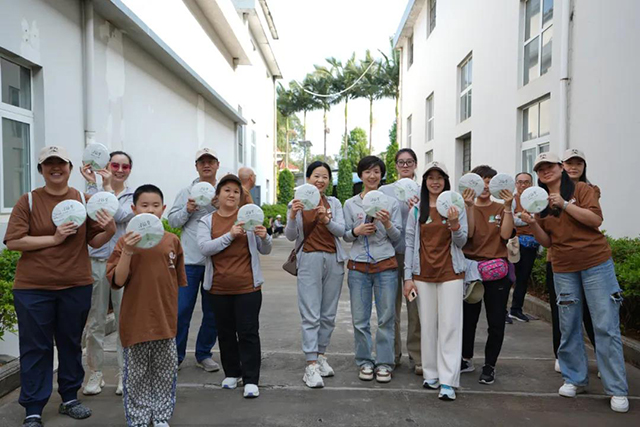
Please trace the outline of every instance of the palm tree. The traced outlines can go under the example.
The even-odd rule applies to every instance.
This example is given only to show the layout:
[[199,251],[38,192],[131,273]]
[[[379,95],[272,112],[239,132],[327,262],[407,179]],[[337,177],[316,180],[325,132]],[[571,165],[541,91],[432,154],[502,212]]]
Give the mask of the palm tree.
[[358,76],[362,75],[363,77],[359,83],[355,88],[355,97],[368,99],[370,112],[369,117],[369,151],[372,152],[373,102],[382,96],[382,89],[384,82],[380,75],[381,64],[372,57],[371,52],[367,50],[364,60],[359,61],[355,67],[355,71]]
[[295,114],[296,110],[294,105],[292,92],[284,87],[280,82],[277,88],[277,108],[279,112],[285,120],[285,166],[288,170],[290,153],[289,132],[289,119],[291,115]]
[[302,82],[302,88],[299,84],[292,82],[290,84],[290,89],[292,92],[292,97],[293,103],[297,112],[303,111],[303,140],[306,140],[306,122],[307,112],[316,110],[322,108],[322,105],[318,98],[305,91],[303,87],[311,86],[309,81],[310,77],[308,74]]
[[345,64],[335,58],[331,57],[326,59],[330,66],[329,71],[333,77],[332,86],[333,93],[338,93],[342,92],[341,94],[332,99],[332,103],[336,104],[344,100],[345,104],[344,115],[345,124],[344,131],[344,146],[346,150],[348,143],[348,105],[349,99],[354,99],[356,95],[354,89],[348,90],[353,84],[359,76],[357,72],[355,60],[355,53],[350,57]]
[[399,90],[400,62],[399,51],[394,49],[391,45],[391,53],[388,55],[380,51],[384,58],[381,62],[379,76],[382,82],[380,96],[382,98],[391,98],[395,99],[395,105],[396,125],[398,129],[400,129],[399,116]]
[[[330,94],[332,83],[332,76],[325,67],[315,66],[316,70],[313,74],[308,74],[304,80],[306,89],[317,94]],[[323,155],[326,160],[327,158],[327,134],[329,130],[327,126],[327,115],[331,105],[330,98],[326,97],[315,97],[320,106],[323,110],[324,136],[324,148]]]

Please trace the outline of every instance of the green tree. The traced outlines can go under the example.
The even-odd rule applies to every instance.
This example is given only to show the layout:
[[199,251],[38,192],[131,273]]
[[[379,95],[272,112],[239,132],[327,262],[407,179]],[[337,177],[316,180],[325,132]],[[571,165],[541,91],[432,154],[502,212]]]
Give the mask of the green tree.
[[294,195],[294,191],[295,181],[293,173],[289,169],[285,169],[279,173],[278,178],[278,204],[282,204],[286,205],[293,199]]
[[316,110],[322,108],[322,103],[317,98],[306,91],[302,88],[304,87],[309,85],[310,76],[308,74],[303,81],[302,87],[299,84],[291,82],[290,86],[292,93],[292,98],[296,111],[303,111],[302,140],[306,140],[307,121],[306,120],[307,112]]
[[330,66],[329,71],[332,77],[332,93],[341,93],[330,100],[332,104],[337,104],[344,101],[344,145],[347,146],[348,120],[348,110],[349,100],[355,98],[356,92],[351,87],[355,82],[359,76],[357,74],[357,70],[355,62],[355,53],[344,63],[332,57],[326,59]]
[[276,90],[277,94],[277,110],[284,119],[285,133],[285,165],[288,169],[290,157],[290,145],[289,141],[290,137],[290,119],[296,112],[296,107],[293,101],[293,96],[292,92],[279,83]]
[[[316,65],[314,66],[316,70],[313,74],[308,74],[304,81],[306,82],[304,85],[306,89],[314,93],[324,95],[328,95],[331,93],[332,79],[331,73],[324,67]],[[327,134],[329,133],[329,129],[327,125],[327,116],[331,106],[331,97],[321,97],[315,96],[316,100],[319,104],[323,111],[324,146],[323,153],[325,160],[327,157]]]
[[386,184],[394,183],[397,179],[397,170],[395,164],[395,156],[399,148],[396,136],[397,130],[397,126],[395,122],[391,128],[389,132],[389,136],[390,142],[387,147],[385,155],[386,177]]
[[357,126],[356,128],[352,129],[347,138],[347,151],[345,157],[345,147],[341,147],[341,158],[347,158],[350,162],[352,171],[357,170],[357,165],[362,158],[370,154],[367,144],[367,135],[365,130]]
[[355,97],[360,98],[366,98],[369,102],[369,151],[372,152],[373,114],[373,102],[382,96],[382,89],[385,83],[381,75],[381,64],[372,57],[371,52],[367,50],[364,59],[358,62],[355,68],[355,72],[358,76],[362,75],[363,77],[359,83],[355,88]]
[[345,157],[340,160],[339,165],[337,189],[337,197],[343,205],[347,200],[353,196],[353,185],[352,164],[348,158]]
[[391,53],[387,55],[381,52],[384,58],[381,62],[380,70],[378,74],[381,82],[381,87],[380,98],[390,98],[395,99],[395,108],[396,124],[399,128],[399,97],[400,55],[399,50],[394,50],[392,45],[391,47]]

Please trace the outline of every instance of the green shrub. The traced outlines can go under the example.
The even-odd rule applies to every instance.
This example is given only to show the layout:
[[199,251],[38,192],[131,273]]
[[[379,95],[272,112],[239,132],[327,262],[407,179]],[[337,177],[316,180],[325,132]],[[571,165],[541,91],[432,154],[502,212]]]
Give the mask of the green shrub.
[[18,260],[20,257],[21,253],[16,251],[11,251],[4,249],[0,254],[0,279],[9,282],[13,282],[16,268]]
[[396,181],[398,177],[397,172],[395,161],[395,157],[397,153],[399,148],[394,133],[393,138],[387,148],[385,155],[386,177],[385,183],[390,184]]
[[182,229],[180,228],[174,228],[170,226],[168,220],[165,218],[163,218],[162,221],[165,231],[172,233],[179,237],[181,237],[181,233]]
[[15,326],[17,323],[17,318],[14,306],[12,289],[17,263],[21,253],[4,249],[0,254],[0,340],[2,340],[5,332],[15,332]]
[[268,228],[269,224],[269,218],[275,218],[279,213],[282,217],[281,222],[286,225],[287,215],[287,205],[281,204],[277,204],[271,205],[267,204],[263,204],[261,207],[264,213],[265,218],[263,225]]
[[337,197],[341,202],[343,204],[350,198],[353,196],[353,182],[352,167],[351,163],[349,159],[345,157],[339,161],[338,181],[337,188]]
[[295,179],[293,173],[289,170],[285,168],[278,176],[278,204],[286,205],[293,199],[294,195]]

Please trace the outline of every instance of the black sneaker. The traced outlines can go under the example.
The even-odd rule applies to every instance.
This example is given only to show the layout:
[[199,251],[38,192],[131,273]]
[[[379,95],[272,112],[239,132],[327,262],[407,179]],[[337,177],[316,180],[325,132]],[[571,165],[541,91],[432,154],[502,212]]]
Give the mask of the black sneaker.
[[495,369],[489,365],[484,365],[482,371],[482,373],[479,379],[479,383],[489,385],[494,383],[495,379]]
[[26,418],[23,422],[22,427],[43,427],[42,419],[39,417],[29,417],[31,418]]
[[525,322],[525,323],[529,322],[529,320],[528,316],[521,311],[517,311],[515,312],[511,312],[510,317],[510,318],[515,319],[521,322]]
[[67,404],[61,403],[59,407],[59,414],[67,415],[74,419],[85,419],[91,416],[92,412],[89,408],[84,405],[78,400],[75,400]]
[[472,361],[470,360],[468,360],[462,359],[461,364],[461,371],[459,372],[464,373],[472,372],[476,369],[475,368]]
[[510,316],[508,312],[506,312],[505,315],[505,323],[508,324],[513,324],[513,321]]

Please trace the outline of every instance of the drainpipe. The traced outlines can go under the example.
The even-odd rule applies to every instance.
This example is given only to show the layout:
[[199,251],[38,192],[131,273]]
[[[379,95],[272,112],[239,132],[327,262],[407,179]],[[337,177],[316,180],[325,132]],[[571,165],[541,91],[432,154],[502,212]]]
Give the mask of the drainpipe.
[[92,0],[85,0],[83,4],[84,20],[83,24],[84,36],[84,52],[83,63],[85,83],[85,109],[84,113],[85,121],[85,145],[95,142],[94,100],[94,21],[94,12]]
[[558,151],[561,156],[569,146],[568,142],[569,126],[568,100],[570,79],[569,74],[569,59],[571,14],[571,0],[561,0],[561,23],[560,46],[560,80],[559,103],[559,114]]

